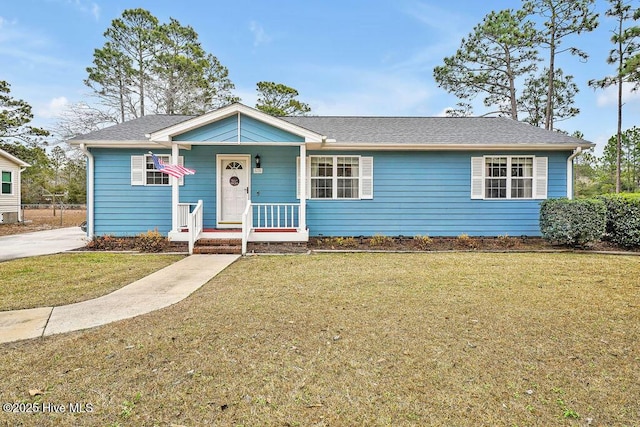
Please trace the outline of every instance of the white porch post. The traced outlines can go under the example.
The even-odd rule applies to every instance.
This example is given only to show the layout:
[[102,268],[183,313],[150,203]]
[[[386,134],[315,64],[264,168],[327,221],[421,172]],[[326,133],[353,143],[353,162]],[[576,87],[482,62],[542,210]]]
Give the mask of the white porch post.
[[306,190],[307,186],[306,181],[307,173],[306,169],[307,165],[306,158],[306,146],[303,142],[300,146],[300,168],[300,198],[299,221],[299,228],[302,232],[306,230],[306,201],[307,197]]
[[[171,177],[172,189],[172,232],[178,232],[179,223],[178,215],[179,193],[179,181],[176,177]],[[179,148],[177,144],[172,142],[172,153],[171,157],[173,165],[177,165],[179,160]]]

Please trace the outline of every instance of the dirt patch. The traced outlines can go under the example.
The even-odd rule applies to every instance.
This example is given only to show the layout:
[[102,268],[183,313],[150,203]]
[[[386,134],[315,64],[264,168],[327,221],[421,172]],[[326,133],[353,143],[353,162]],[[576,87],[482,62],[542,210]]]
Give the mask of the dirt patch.
[[86,210],[64,210],[56,209],[55,216],[53,209],[25,209],[23,212],[23,222],[10,224],[0,224],[0,236],[9,235],[67,227],[80,226],[86,219]]

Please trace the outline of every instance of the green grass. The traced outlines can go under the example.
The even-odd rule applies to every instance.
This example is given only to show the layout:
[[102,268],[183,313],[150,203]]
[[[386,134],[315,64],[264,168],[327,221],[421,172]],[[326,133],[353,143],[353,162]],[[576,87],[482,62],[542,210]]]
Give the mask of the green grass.
[[82,301],[104,295],[175,262],[184,257],[180,255],[152,255],[97,253],[72,253],[19,259],[0,263],[0,311],[48,306],[57,306]]
[[[3,414],[8,425],[87,426],[127,425],[316,426],[360,425],[377,426],[467,425],[508,426],[633,426],[640,425],[638,398],[640,394],[640,257],[566,254],[518,254],[442,253],[434,254],[338,254],[278,257],[261,256],[241,259],[181,303],[153,313],[87,331],[0,346],[0,402],[85,402],[94,405],[92,414]],[[41,389],[45,395],[31,398],[28,389]]]

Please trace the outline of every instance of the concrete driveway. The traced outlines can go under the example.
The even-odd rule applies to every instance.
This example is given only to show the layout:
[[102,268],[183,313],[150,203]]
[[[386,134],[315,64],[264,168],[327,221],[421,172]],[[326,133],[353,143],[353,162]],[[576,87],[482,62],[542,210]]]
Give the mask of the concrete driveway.
[[57,229],[27,233],[13,235],[0,237],[0,262],[18,258],[58,253],[82,247],[87,244],[86,235],[79,227],[70,227]]

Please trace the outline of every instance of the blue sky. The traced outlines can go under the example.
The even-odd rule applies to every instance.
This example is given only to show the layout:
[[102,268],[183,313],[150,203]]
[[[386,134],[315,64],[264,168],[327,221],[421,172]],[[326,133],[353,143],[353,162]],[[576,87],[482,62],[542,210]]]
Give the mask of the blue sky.
[[[103,34],[113,19],[129,8],[144,7],[164,22],[173,17],[196,30],[205,49],[218,57],[227,68],[243,103],[253,106],[256,100],[255,83],[263,80],[279,82],[297,88],[301,100],[310,104],[314,115],[336,115],[438,116],[457,102],[456,98],[436,86],[432,69],[457,50],[462,38],[492,10],[521,7],[520,0],[493,0],[489,2],[473,0],[438,1],[398,0],[220,1],[160,0],[21,0],[3,2],[0,12],[0,78],[12,84],[12,96],[26,100],[34,107],[35,125],[48,126],[56,122],[56,116],[68,103],[93,102],[89,90],[83,83],[94,49],[104,45]],[[597,0],[602,22],[595,32],[576,37],[570,42],[590,53],[587,64],[567,54],[558,57],[558,65],[574,77],[581,90],[576,103],[581,110],[579,117],[556,124],[569,133],[580,129],[588,140],[599,143],[599,151],[616,129],[616,107],[615,88],[595,91],[587,86],[588,79],[600,78],[614,71],[604,60],[613,45],[609,42],[614,22],[603,17],[609,2]],[[632,93],[626,88],[624,128],[640,125],[640,93]],[[484,112],[479,98],[475,110],[476,115]]]

